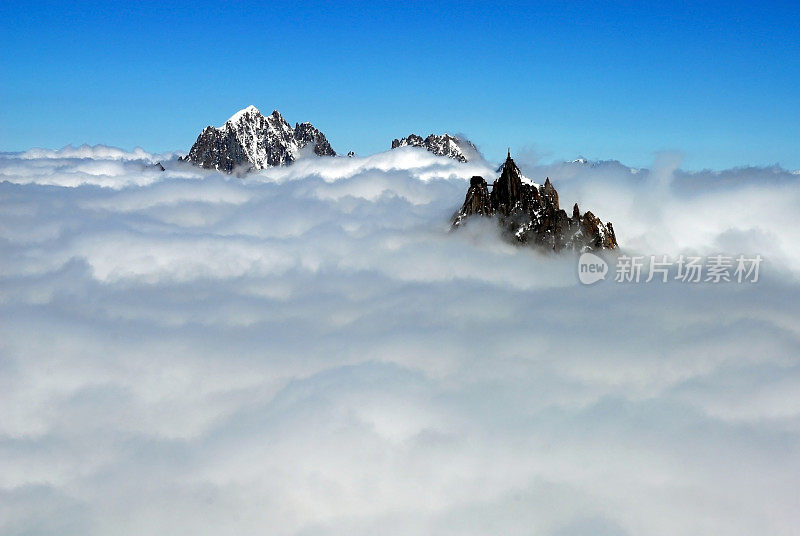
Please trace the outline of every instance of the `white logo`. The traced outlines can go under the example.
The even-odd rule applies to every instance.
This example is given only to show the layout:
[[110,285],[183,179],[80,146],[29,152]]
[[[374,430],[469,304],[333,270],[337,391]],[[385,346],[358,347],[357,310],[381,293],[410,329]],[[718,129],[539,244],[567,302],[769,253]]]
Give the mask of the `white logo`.
[[605,278],[608,272],[608,266],[604,259],[587,251],[580,256],[578,264],[578,274],[580,282],[586,285],[590,285]]

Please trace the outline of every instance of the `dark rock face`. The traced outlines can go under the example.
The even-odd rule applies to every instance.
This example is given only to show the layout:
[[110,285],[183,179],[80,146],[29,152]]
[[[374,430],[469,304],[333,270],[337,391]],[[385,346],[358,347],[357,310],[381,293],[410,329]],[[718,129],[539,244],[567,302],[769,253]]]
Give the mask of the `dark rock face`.
[[324,134],[308,122],[298,124],[296,123],[294,131],[294,138],[301,148],[309,145],[313,146],[314,153],[319,156],[335,156],[336,154],[327,140]]
[[421,136],[412,133],[407,137],[399,139],[395,139],[392,141],[391,148],[394,149],[399,147],[408,146],[427,148],[425,145],[424,140]]
[[523,175],[509,154],[501,169],[501,173],[489,193],[487,182],[481,177],[472,177],[463,206],[453,217],[453,229],[458,228],[468,218],[474,216],[497,216],[505,237],[514,242],[533,245],[556,251],[566,250],[587,251],[616,248],[617,242],[611,222],[605,224],[590,211],[581,214],[577,203],[573,206],[571,218],[559,205],[558,194],[548,177],[543,185],[538,185]]
[[321,156],[332,156],[336,155],[323,133],[307,122],[290,126],[277,110],[268,116],[263,116],[255,107],[251,106],[236,113],[221,127],[217,128],[209,126],[204,129],[184,160],[206,168],[229,172],[237,168],[258,169],[290,164],[296,160],[301,149],[308,146],[313,147],[314,154]]
[[229,172],[246,163],[251,163],[245,154],[244,148],[234,132],[227,130],[219,129],[209,126],[200,134],[185,160],[205,168]]
[[407,137],[392,140],[391,148],[394,149],[400,147],[410,146],[423,148],[439,156],[446,156],[462,162],[466,162],[475,155],[478,154],[477,148],[468,140],[452,136],[446,133],[442,135],[431,134],[424,139],[420,136],[415,134],[411,134]]
[[488,190],[488,186],[483,177],[477,176],[473,176],[470,181],[470,186],[463,206],[461,211],[470,215],[476,214],[478,215],[489,216],[492,214],[491,209],[490,195]]

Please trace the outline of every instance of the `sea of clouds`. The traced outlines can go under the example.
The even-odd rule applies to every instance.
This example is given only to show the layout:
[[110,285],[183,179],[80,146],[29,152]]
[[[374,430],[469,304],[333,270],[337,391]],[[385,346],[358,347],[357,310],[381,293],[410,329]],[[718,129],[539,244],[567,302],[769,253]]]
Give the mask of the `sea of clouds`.
[[545,164],[518,160],[524,174],[540,182],[549,175],[568,211],[574,201],[614,225],[624,255],[762,255],[758,283],[615,283],[612,276],[590,287],[579,284],[575,254],[549,255],[505,244],[489,221],[476,221],[451,234],[448,220],[462,202],[471,174],[494,180],[496,163],[459,163],[410,147],[362,158],[304,158],[291,166],[237,177],[202,170],[177,161],[174,155],[85,146],[0,155],[0,533],[78,535],[192,534],[197,535],[554,535],[797,534],[800,509],[800,174],[777,167],[695,172],[681,171],[679,155],[660,155],[648,170],[633,170],[617,162]]

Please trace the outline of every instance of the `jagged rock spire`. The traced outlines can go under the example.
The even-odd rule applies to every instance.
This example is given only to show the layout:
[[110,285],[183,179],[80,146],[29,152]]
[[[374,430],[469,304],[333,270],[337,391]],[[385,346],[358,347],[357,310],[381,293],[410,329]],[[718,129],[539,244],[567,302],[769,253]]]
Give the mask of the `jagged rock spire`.
[[523,175],[510,155],[510,147],[506,161],[500,169],[500,175],[494,182],[490,193],[485,179],[478,176],[472,176],[464,203],[458,213],[454,215],[453,228],[457,228],[470,216],[496,216],[508,239],[517,243],[532,244],[554,250],[570,249],[580,251],[589,250],[610,249],[618,247],[612,223],[605,224],[589,211],[582,215],[577,203],[573,206],[572,217],[559,207],[558,193],[547,176],[544,185],[538,185]]

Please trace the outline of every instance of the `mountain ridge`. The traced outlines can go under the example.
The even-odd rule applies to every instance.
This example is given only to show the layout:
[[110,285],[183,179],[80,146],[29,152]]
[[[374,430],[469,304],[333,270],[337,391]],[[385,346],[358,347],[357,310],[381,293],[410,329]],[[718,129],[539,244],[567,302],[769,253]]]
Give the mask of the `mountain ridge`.
[[441,135],[431,134],[424,139],[420,136],[412,133],[409,136],[392,140],[391,149],[408,146],[423,148],[438,156],[446,156],[461,162],[466,162],[474,158],[480,154],[477,149],[468,139],[458,136],[452,136],[447,133]]
[[241,167],[246,167],[249,171],[291,164],[299,157],[301,149],[311,146],[317,156],[337,156],[323,133],[308,122],[296,123],[293,128],[276,109],[265,117],[255,106],[251,105],[233,114],[221,127],[207,126],[198,137],[184,160],[208,169],[214,169],[230,173]]

